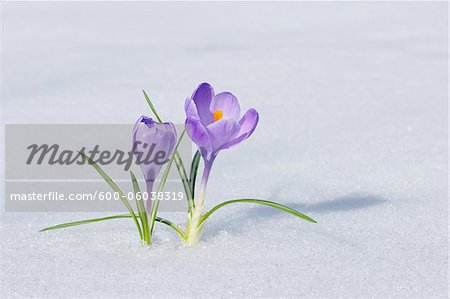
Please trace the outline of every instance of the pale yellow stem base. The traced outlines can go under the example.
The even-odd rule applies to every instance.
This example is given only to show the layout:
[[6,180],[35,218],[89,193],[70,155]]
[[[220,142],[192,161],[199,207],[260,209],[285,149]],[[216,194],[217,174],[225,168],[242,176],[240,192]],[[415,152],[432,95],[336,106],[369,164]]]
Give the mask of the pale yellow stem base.
[[193,212],[189,216],[187,226],[185,245],[189,247],[197,244],[201,237],[203,230],[203,222],[201,225],[200,222],[202,217],[204,206],[205,193],[203,189],[200,193],[198,202]]
[[199,225],[201,218],[202,213],[196,209],[193,213],[192,216],[189,216],[187,227],[185,245],[189,247],[193,246],[198,243],[201,237],[201,235],[203,231],[203,224]]

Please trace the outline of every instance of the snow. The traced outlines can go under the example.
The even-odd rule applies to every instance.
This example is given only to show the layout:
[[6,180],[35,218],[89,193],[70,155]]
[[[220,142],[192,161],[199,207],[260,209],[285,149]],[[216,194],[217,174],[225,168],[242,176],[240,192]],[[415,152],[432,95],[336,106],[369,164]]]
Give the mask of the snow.
[[[95,217],[101,214],[73,213],[2,213],[2,297],[226,297],[230,296],[325,297],[448,297],[448,203],[447,2],[224,3],[75,2],[57,3],[3,2],[2,7],[2,94],[4,123],[131,123],[148,109],[140,91],[145,88],[154,100],[161,115],[179,123],[184,121],[183,102],[199,82],[208,81],[219,91],[232,91],[240,100],[242,109],[253,107],[260,112],[260,124],[252,137],[235,149],[222,152],[214,166],[208,190],[207,208],[227,199],[251,197],[275,200],[304,212],[318,220],[316,225],[268,208],[244,204],[225,207],[207,221],[203,240],[196,248],[183,248],[176,235],[166,227],[159,226],[151,250],[140,246],[132,220],[119,220],[39,234],[41,228],[58,223]],[[166,217],[183,224],[185,214],[165,213]]]

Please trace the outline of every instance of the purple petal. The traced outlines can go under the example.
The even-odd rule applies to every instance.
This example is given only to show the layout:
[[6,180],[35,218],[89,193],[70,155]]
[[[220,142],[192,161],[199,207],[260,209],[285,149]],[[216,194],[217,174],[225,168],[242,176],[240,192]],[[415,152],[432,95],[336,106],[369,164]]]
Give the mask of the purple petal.
[[157,160],[160,162],[169,159],[173,152],[176,142],[176,131],[174,125],[171,123],[159,123],[150,118],[145,116],[141,116],[136,123],[133,130],[133,148],[136,159],[142,170],[149,187],[154,180],[155,180],[163,165],[153,160],[156,153],[161,152],[165,153],[163,158]]
[[134,126],[132,135],[133,139],[133,144],[135,144],[137,140],[138,141],[142,141],[143,134],[148,131],[148,129],[153,127],[152,125],[156,123],[153,119],[143,115],[139,117]]
[[247,138],[248,137],[252,134],[256,127],[259,120],[259,116],[258,112],[254,109],[250,108],[244,115],[239,122],[241,129],[238,135],[247,134]]
[[240,126],[240,130],[236,138],[224,144],[219,148],[222,149],[226,149],[237,145],[249,137],[254,131],[258,123],[259,119],[259,115],[257,111],[251,107],[244,115],[239,122]]
[[[209,109],[212,100],[214,96],[214,91],[212,87],[207,83],[203,83],[193,92],[192,99],[195,104],[198,115],[200,120],[204,126],[206,126],[214,121],[213,115]],[[194,115],[187,115],[187,117],[194,117]]]
[[212,113],[217,110],[221,110],[223,113],[223,118],[231,118],[237,121],[239,119],[240,115],[240,107],[237,98],[232,94],[228,92],[224,92],[215,96],[212,101],[210,109]]
[[177,136],[175,127],[172,123],[168,122],[170,123],[163,123],[158,126],[157,127],[157,138],[159,141],[159,149],[165,153],[165,159],[169,159],[171,156],[175,147],[177,140]]
[[199,119],[198,113],[195,104],[191,98],[187,98],[185,102],[185,112],[187,117],[194,117]]
[[198,119],[194,118],[187,118],[185,124],[186,131],[187,133],[194,143],[201,147],[203,147],[207,149],[207,150],[211,150],[211,140],[209,135],[207,131],[203,125]]
[[233,119],[222,119],[207,126],[207,130],[211,139],[213,151],[219,150],[222,145],[229,142],[235,138],[239,132],[240,128],[238,122]]
[[134,126],[132,136],[132,141],[134,145],[136,141],[136,135],[138,131],[138,129],[142,121],[145,116],[140,116],[142,117],[139,117]]
[[237,145],[242,142],[242,141],[246,139],[247,136],[245,135],[240,135],[234,139],[222,145],[219,149],[219,150],[228,149]]

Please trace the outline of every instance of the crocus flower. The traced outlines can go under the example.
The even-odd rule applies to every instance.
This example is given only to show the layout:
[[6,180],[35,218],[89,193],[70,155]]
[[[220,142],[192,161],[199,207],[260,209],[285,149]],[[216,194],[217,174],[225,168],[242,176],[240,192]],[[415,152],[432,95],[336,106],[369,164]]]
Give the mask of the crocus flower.
[[[171,122],[159,123],[150,118],[145,116],[141,116],[136,123],[133,130],[133,152],[136,157],[136,163],[139,164],[142,170],[146,181],[147,191],[150,195],[152,191],[154,182],[162,167],[168,160],[172,154],[177,140],[176,131],[174,126]],[[151,208],[151,201],[147,200],[147,212],[150,212]]]
[[224,92],[215,95],[214,90],[208,83],[202,83],[194,92],[192,96],[185,101],[185,110],[187,119],[185,123],[186,131],[194,143],[198,146],[204,161],[204,168],[199,197],[196,203],[195,210],[189,221],[187,234],[188,238],[187,243],[191,244],[197,241],[201,231],[200,218],[203,211],[205,196],[205,192],[207,183],[214,159],[220,151],[237,145],[246,139],[252,134],[256,127],[259,119],[259,115],[255,109],[251,108],[241,117],[240,106],[237,99],[232,93]]
[[198,146],[202,154],[205,159],[214,159],[219,151],[225,149],[235,146],[249,137],[255,129],[259,119],[259,115],[255,109],[251,108],[240,119],[240,106],[237,99],[232,93],[224,92],[215,95],[214,90],[208,83],[202,83],[194,92],[192,96],[186,100],[185,107],[186,115],[187,119],[185,124],[187,133],[190,137]]

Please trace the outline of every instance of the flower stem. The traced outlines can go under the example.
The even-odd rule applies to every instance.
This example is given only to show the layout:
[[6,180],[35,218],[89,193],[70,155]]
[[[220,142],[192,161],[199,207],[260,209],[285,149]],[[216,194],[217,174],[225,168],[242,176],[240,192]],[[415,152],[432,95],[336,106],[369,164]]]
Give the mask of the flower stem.
[[204,205],[206,197],[206,189],[210,174],[210,173],[215,156],[213,155],[208,159],[204,156],[204,168],[200,187],[198,200],[192,213],[189,214],[186,235],[186,245],[191,246],[196,244],[200,238],[202,230],[202,225],[201,221],[202,215],[204,209]]
[[150,215],[152,207],[152,202],[150,199],[152,198],[152,194],[154,182],[153,180],[147,180],[146,181],[147,199],[148,199],[146,205],[146,209],[148,216]]
[[199,193],[199,200],[197,201],[198,209],[197,208],[194,210],[198,211],[196,210],[203,212],[204,205],[206,194],[206,187],[209,179],[211,168],[212,168],[213,158],[209,160],[205,160],[205,165],[202,177]]

